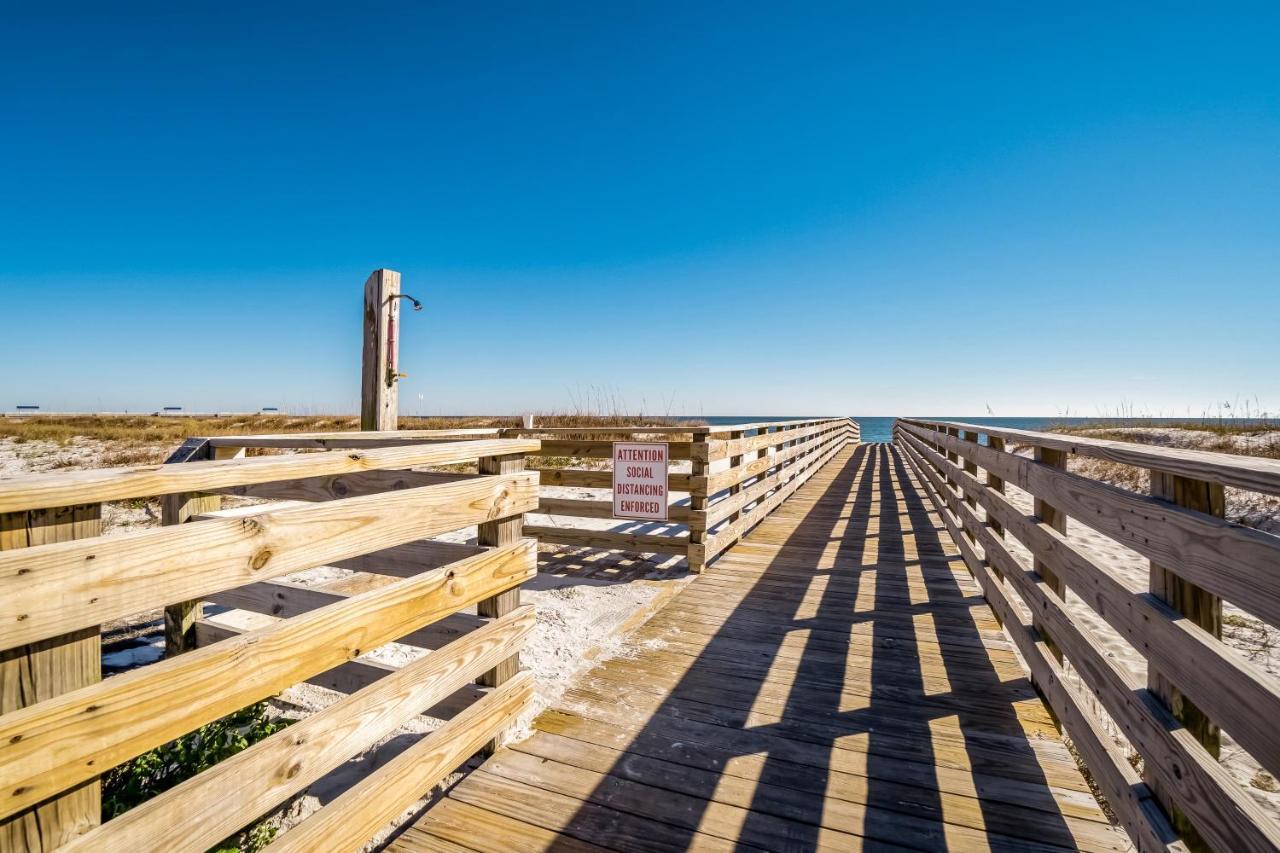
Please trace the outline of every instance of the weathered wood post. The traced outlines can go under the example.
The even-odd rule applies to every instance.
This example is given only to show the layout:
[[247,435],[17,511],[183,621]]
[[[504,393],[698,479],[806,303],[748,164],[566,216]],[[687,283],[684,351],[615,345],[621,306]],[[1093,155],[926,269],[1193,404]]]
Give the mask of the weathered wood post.
[[[0,714],[11,712],[97,682],[101,679],[100,628],[93,625],[75,632],[28,645],[0,651]],[[101,823],[100,785],[96,778],[39,805],[0,820],[0,851],[42,853],[61,846]],[[29,547],[97,536],[102,533],[101,505],[97,503],[0,514],[0,551]]]
[[[1149,587],[1151,593],[1216,638],[1222,639],[1222,599],[1151,561]],[[1150,473],[1150,492],[1152,496],[1179,506],[1220,518],[1225,517],[1225,494],[1223,485],[1175,475],[1152,469]],[[1220,757],[1220,728],[1179,691],[1176,684],[1149,663],[1148,668],[1148,687],[1215,759]],[[1185,815],[1175,807],[1156,779],[1148,775],[1146,780],[1169,814],[1174,827],[1193,849],[1209,849]]]
[[[997,492],[1005,493],[1005,483],[1003,479],[988,471],[986,478],[986,483],[989,488]],[[992,450],[1003,452],[1005,448],[1005,442],[1003,438],[988,434],[988,445]],[[999,537],[1004,538],[1004,528],[998,521],[988,515],[988,522],[993,532]],[[997,577],[1001,576],[997,569]]]
[[[730,468],[735,468],[741,465],[744,457],[740,454],[731,456],[729,462]],[[744,436],[744,430],[735,430],[729,432],[729,440],[734,441],[741,440]],[[742,487],[740,483],[735,483],[729,487],[729,493],[731,496],[739,493]],[[741,516],[741,510],[729,514],[728,523],[731,524],[739,520]]]
[[[196,648],[195,624],[201,615],[201,600],[191,600],[167,606],[164,611],[165,653],[168,657]],[[207,493],[189,492],[161,496],[161,522],[163,526],[183,524],[199,515],[221,509],[221,496]],[[245,456],[245,448],[212,447],[207,438],[190,438],[165,460],[165,464],[175,464],[188,462],[240,458]]]
[[[477,543],[483,546],[502,546],[515,543],[522,537],[523,515],[519,514],[482,523],[478,526]],[[477,615],[481,617],[496,618],[503,616],[520,606],[520,587],[518,586],[476,603]],[[478,460],[478,470],[480,475],[490,475],[516,473],[525,469],[525,457],[523,453],[483,457]],[[477,685],[489,687],[497,687],[516,675],[521,667],[518,653],[498,663],[496,667],[481,674],[477,679]],[[487,755],[497,749],[499,738],[488,744],[484,751]]]
[[[195,648],[195,623],[200,616],[200,601],[192,600],[166,606],[164,611],[165,653],[167,657]],[[221,496],[195,492],[165,495],[161,497],[161,525],[168,526],[181,524],[202,513],[215,511],[221,508]],[[213,459],[213,451],[206,438],[193,438],[188,440],[165,460],[165,465]]]
[[[947,460],[954,464],[959,462],[959,455],[950,449],[945,450]],[[958,489],[958,483],[948,474],[946,478],[947,485],[954,491]],[[946,434],[953,438],[959,438],[960,431],[956,428],[946,428]]]
[[365,283],[364,301],[361,416],[361,429],[368,431],[388,431],[397,429],[398,413],[398,394],[397,387],[398,351],[401,275],[397,272],[386,269],[377,269],[371,274]]
[[[964,471],[976,480],[978,469],[977,463],[965,458],[963,466]],[[962,431],[963,439],[977,446],[978,442],[978,432],[970,430]],[[976,518],[978,503],[976,497],[972,495],[966,494],[964,499],[966,504],[970,507]],[[976,531],[966,527],[965,531],[970,541],[976,543]]]
[[[702,429],[693,431],[691,450],[691,466],[690,509],[696,512],[707,510],[709,491],[704,482],[710,465],[704,460],[709,459],[709,431]],[[687,560],[690,572],[701,573],[705,568],[706,559],[705,546],[707,534],[705,529],[696,529],[691,526],[689,533],[688,556]]]
[[[770,449],[767,445],[757,450],[757,459],[765,458],[769,455]],[[772,466],[768,466],[757,475],[757,480],[762,479],[770,475],[772,471]],[[757,430],[757,435],[767,435],[774,431],[772,427],[764,427]]]
[[[1058,509],[1037,496],[1034,501],[1033,514],[1043,523],[1057,531],[1065,534],[1067,529],[1067,516]],[[1045,562],[1038,556],[1033,559],[1033,569],[1057,595],[1065,600],[1065,584]],[[1035,462],[1060,470],[1065,470],[1067,463],[1067,453],[1063,451],[1037,446],[1033,449]],[[1062,653],[1037,619],[1033,619],[1033,625],[1045,639],[1047,646],[1060,663],[1063,658]]]

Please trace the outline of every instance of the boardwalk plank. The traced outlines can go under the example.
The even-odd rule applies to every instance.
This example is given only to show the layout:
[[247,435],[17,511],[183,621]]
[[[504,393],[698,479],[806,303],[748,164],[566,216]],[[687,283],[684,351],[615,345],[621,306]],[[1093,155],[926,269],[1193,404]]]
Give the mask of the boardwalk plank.
[[866,849],[1123,850],[1129,842],[1104,817],[953,543],[894,449],[881,444],[846,448],[629,638],[627,651],[584,674],[536,722],[533,737],[496,753],[399,838],[392,850],[607,849],[634,851],[706,849]]

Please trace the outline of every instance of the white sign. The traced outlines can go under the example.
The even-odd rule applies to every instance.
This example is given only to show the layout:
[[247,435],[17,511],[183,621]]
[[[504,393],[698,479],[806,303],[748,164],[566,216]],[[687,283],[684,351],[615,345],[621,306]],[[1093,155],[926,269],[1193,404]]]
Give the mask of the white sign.
[[669,448],[666,442],[614,442],[612,451],[613,469],[613,516],[619,518],[664,521],[668,520],[668,476]]

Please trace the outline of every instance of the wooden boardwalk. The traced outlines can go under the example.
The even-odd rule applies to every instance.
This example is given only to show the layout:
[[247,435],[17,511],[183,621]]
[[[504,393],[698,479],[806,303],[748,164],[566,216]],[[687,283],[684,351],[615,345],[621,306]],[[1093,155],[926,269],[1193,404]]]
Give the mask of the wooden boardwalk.
[[594,668],[538,720],[533,736],[492,756],[398,838],[391,850],[446,850],[923,849],[979,850],[1128,849],[1126,837],[1107,823],[1036,693],[903,457],[889,444],[849,447],[631,637],[628,652]]

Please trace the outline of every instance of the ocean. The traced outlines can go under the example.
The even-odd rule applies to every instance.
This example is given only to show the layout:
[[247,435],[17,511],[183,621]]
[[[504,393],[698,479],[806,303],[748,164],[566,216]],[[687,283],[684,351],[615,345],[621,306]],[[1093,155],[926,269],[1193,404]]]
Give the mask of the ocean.
[[[1181,424],[1196,420],[1192,418],[1125,418],[1121,419],[1070,417],[1003,417],[981,416],[918,416],[922,419],[956,421],[1012,429],[1045,431],[1054,426],[1087,424],[1127,426],[1154,425],[1177,423]],[[892,440],[893,417],[877,417],[851,416],[860,424],[862,442],[888,442]],[[820,416],[701,416],[700,419],[714,426],[741,423],[793,420],[804,420]],[[1208,420],[1218,423],[1216,418]]]

